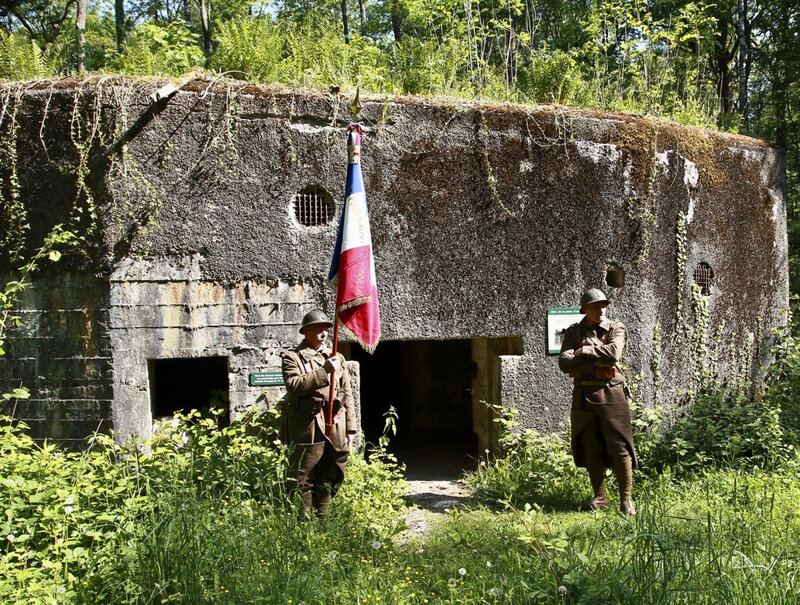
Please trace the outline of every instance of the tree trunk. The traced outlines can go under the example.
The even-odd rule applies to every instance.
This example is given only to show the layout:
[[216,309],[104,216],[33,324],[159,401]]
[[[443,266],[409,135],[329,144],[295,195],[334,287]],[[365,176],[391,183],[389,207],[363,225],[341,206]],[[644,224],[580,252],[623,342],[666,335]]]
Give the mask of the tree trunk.
[[124,0],[115,0],[114,7],[115,5],[115,25],[116,37],[117,51],[122,52],[125,36],[125,23]]
[[187,27],[187,28],[191,28],[192,23],[191,12],[191,0],[184,0],[183,5],[183,11],[184,21]]
[[86,41],[85,37],[86,27],[87,5],[87,0],[78,0],[77,4],[76,19],[77,41],[77,71],[81,73],[86,71],[85,64],[85,51]]
[[732,113],[734,109],[731,86],[732,82],[732,76],[730,65],[735,53],[735,45],[731,46],[731,41],[729,35],[729,23],[724,17],[719,20],[719,31],[714,53],[717,70],[717,90],[723,113],[728,114]]
[[397,2],[392,1],[390,7],[391,24],[395,42],[401,42],[403,35],[402,28],[403,22],[403,18],[400,7],[397,6]]
[[747,10],[747,0],[738,0],[738,24],[737,31],[738,35],[739,57],[738,65],[739,69],[739,88],[738,109],[742,116],[745,126],[747,125],[748,101],[749,50],[749,39],[746,14]]
[[211,51],[211,40],[208,9],[208,4],[207,0],[200,0],[199,4],[200,6],[200,10],[201,24],[203,36],[203,49],[206,56],[210,55]]
[[791,39],[788,10],[780,5],[776,25],[776,39],[778,46],[776,54],[772,59],[772,94],[774,106],[775,124],[775,144],[782,148],[787,150],[787,115],[789,67],[788,47],[780,48],[781,44],[785,44]]
[[516,87],[517,61],[517,37],[514,24],[511,14],[509,10],[509,19],[508,42],[506,62],[506,93],[509,94],[511,90]]
[[366,11],[365,4],[366,4],[365,0],[359,0],[360,20],[360,30],[362,35],[366,35]]
[[344,38],[345,43],[349,44],[350,40],[347,10],[347,0],[341,0],[341,8],[343,28]]

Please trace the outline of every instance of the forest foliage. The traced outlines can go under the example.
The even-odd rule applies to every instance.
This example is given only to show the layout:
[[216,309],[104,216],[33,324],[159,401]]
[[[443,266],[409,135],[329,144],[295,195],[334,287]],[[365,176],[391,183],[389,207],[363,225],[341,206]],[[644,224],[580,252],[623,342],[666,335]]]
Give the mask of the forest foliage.
[[87,0],[3,0],[0,4],[0,78],[21,80],[86,71],[175,76],[197,69],[255,82],[311,87],[356,88],[379,93],[463,96],[527,103],[549,103],[633,112],[744,133],[766,139],[786,149],[789,214],[793,219],[800,199],[797,174],[800,163],[800,7],[791,0],[722,0],[713,3],[682,0],[342,0]]

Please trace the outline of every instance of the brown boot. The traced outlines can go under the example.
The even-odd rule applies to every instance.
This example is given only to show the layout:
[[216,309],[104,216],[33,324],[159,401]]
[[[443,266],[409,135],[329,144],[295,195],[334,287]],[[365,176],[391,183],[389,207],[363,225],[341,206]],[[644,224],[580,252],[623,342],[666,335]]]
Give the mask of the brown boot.
[[601,494],[595,496],[595,497],[581,505],[581,511],[588,512],[608,508],[609,502],[605,494]]
[[312,496],[311,491],[305,491],[300,493],[301,504],[301,508],[300,515],[301,519],[306,519],[311,516]]
[[328,511],[331,500],[329,492],[325,491],[320,493],[314,493],[314,505],[317,517],[321,524],[325,525],[327,521]]
[[594,497],[589,501],[581,505],[580,511],[591,511],[606,508],[609,504],[606,494],[604,479],[605,471],[601,460],[593,457],[586,460],[586,465],[593,491]]
[[615,475],[619,486],[620,502],[620,511],[629,515],[635,515],[636,511],[631,498],[632,486],[632,462],[629,456],[623,456],[614,458],[613,463]]

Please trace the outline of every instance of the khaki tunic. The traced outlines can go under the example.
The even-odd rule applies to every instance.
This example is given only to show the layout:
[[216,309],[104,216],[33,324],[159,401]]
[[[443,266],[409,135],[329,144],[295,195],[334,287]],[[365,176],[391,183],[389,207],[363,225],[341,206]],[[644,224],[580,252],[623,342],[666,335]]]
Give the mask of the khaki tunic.
[[[575,381],[572,397],[571,422],[571,440],[573,459],[578,467],[586,467],[585,440],[584,430],[595,428],[597,421],[611,433],[611,439],[621,443],[630,455],[633,469],[639,465],[633,442],[630,413],[624,386],[625,378],[618,365],[625,345],[626,329],[624,324],[603,318],[598,326],[591,326],[584,320],[569,327],[565,333],[559,358],[559,368],[574,377]],[[612,467],[612,460],[609,452],[603,452],[602,459],[604,466]],[[602,378],[603,373],[613,368],[612,378]],[[582,356],[575,357],[575,349],[582,347]]]
[[357,433],[355,413],[349,373],[345,367],[344,357],[339,354],[341,365],[335,374],[334,427],[332,435],[324,435],[330,389],[330,376],[323,367],[330,354],[329,350],[314,351],[304,340],[297,348],[281,353],[283,377],[287,392],[283,401],[284,437],[293,448],[292,468],[299,470],[296,476],[300,489],[305,489],[331,483],[335,489],[343,480],[349,453],[347,435]]

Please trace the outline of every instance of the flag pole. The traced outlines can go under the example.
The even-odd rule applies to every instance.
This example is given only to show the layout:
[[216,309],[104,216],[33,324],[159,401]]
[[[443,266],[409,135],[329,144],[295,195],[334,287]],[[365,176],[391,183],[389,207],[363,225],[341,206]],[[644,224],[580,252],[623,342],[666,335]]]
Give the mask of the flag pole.
[[[334,427],[333,420],[333,402],[335,394],[335,380],[336,370],[334,368],[330,376],[330,383],[328,407],[327,414],[327,418],[325,426],[325,432],[326,436],[332,436]],[[332,358],[336,357],[338,353],[338,333],[339,329],[338,312],[336,308],[334,318],[334,326],[333,343]]]

